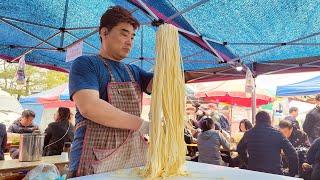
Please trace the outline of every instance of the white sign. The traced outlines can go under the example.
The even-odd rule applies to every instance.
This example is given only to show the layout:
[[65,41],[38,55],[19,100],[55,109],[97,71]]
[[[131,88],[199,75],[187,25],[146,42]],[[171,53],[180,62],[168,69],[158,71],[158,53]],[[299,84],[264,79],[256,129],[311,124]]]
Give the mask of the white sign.
[[17,84],[24,84],[25,82],[25,77],[26,79],[25,72],[25,55],[24,55],[20,57],[18,69],[16,73],[16,80]]
[[247,97],[251,97],[252,92],[254,87],[254,81],[252,73],[250,69],[248,68],[247,67],[246,74],[246,79],[245,92]]
[[78,42],[71,46],[67,48],[66,58],[66,62],[70,62],[71,61],[82,55],[83,46],[83,42],[82,40]]

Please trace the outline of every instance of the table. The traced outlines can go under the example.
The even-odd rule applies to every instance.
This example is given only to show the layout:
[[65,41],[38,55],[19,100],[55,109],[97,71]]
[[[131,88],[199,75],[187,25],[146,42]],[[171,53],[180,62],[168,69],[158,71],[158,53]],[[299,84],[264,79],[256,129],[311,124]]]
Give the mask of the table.
[[26,171],[30,170],[39,165],[43,163],[48,163],[56,165],[59,168],[57,169],[65,167],[64,166],[69,164],[69,160],[67,156],[58,155],[56,156],[48,156],[42,157],[42,160],[40,161],[28,162],[21,162],[17,159],[11,160],[6,160],[0,161],[0,174],[11,173],[22,171]]
[[[263,180],[295,180],[299,178],[295,178],[277,175],[258,172],[226,167],[213,165],[187,161],[185,165],[186,169],[190,176],[174,177],[168,178],[166,179],[173,180],[191,180],[198,179],[207,180],[205,179],[212,180],[258,180],[256,179]],[[113,172],[99,174],[74,178],[71,180],[102,180],[106,179],[111,180],[123,180],[127,179],[138,180],[144,179],[136,175],[135,176],[137,169],[130,169],[120,170]]]
[[[222,146],[220,149],[222,151],[232,152],[236,152],[236,147],[237,145],[233,143],[231,143],[231,145],[230,150],[226,149],[225,150]],[[199,145],[195,144],[185,144],[189,147],[196,147]]]

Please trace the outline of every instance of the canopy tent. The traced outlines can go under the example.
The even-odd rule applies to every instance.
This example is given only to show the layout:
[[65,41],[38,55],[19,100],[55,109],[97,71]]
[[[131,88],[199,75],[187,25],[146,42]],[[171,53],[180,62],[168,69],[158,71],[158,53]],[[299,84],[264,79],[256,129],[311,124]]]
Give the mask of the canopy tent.
[[23,107],[23,108],[32,110],[35,112],[36,116],[34,122],[35,124],[39,125],[42,130],[44,130],[50,122],[53,122],[53,116],[56,111],[58,107],[69,107],[74,113],[75,109],[75,105],[74,102],[70,101],[69,98],[69,93],[68,84],[64,84],[59,86],[52,89],[35,94],[26,97],[20,98],[20,102]]
[[0,108],[0,123],[1,123],[5,124],[7,128],[11,125],[13,121],[20,117],[23,110],[21,105],[17,99],[6,92],[0,89],[0,101],[1,99]]
[[[201,99],[206,102],[219,103],[225,103],[231,105],[247,107],[252,107],[252,101],[251,96],[247,97],[245,91],[245,81],[241,80],[231,80],[229,81],[220,81],[208,83],[204,83],[192,84],[192,85],[198,92],[194,95],[198,98],[202,98]],[[256,98],[256,103],[258,107],[264,105],[271,103],[274,100],[270,92],[267,91],[262,89],[257,89],[256,92],[257,93]]]
[[320,76],[314,78],[300,82],[288,85],[280,86],[277,87],[276,95],[279,96],[301,96],[314,95],[320,93]]
[[142,26],[137,33],[133,50],[124,62],[138,65],[150,72],[154,64],[155,30],[156,26],[164,22],[172,24],[179,28],[181,50],[185,69],[190,72],[193,79],[191,82],[225,79],[243,78],[246,73],[235,71],[234,67],[242,63],[252,69],[256,75],[270,73],[308,70],[318,70],[320,63],[319,39],[320,29],[320,8],[318,0],[287,0],[274,2],[266,0],[258,1],[243,0],[227,1],[189,0],[184,1],[176,0],[113,0],[109,1],[61,0],[50,1],[46,0],[6,0],[0,4],[0,57],[9,62],[17,62],[22,54],[26,54],[27,63],[55,70],[68,71],[70,66],[70,62],[65,62],[65,50],[77,41],[84,40],[84,54],[97,54],[100,44],[97,28],[101,14],[110,6],[120,5],[131,11],[140,22]]

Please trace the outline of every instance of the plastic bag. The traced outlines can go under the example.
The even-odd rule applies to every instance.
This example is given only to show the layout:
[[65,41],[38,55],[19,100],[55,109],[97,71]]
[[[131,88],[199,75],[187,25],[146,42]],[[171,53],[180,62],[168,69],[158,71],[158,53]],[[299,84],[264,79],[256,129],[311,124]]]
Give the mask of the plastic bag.
[[52,164],[42,164],[40,165],[28,172],[29,173],[25,176],[24,180],[58,180],[65,179],[64,177],[60,177],[60,174],[56,166]]

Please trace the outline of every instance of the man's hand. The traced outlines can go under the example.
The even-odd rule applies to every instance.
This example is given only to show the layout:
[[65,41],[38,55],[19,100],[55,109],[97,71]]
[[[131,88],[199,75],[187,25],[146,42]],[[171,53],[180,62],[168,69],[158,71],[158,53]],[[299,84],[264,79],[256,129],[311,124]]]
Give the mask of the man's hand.
[[308,171],[308,170],[312,169],[312,166],[307,163],[303,163],[302,166],[303,171]]

